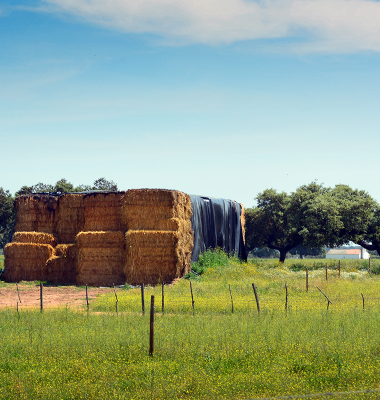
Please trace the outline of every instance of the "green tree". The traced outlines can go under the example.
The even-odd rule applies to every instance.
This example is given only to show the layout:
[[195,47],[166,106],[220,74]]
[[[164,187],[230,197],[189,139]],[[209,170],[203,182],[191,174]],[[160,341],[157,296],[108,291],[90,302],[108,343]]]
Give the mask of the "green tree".
[[14,199],[10,192],[0,187],[0,247],[3,249],[9,240],[15,217],[14,203]]
[[103,176],[103,178],[100,178],[94,181],[93,190],[115,191],[119,190],[118,189],[117,184],[115,184],[112,180],[110,181],[106,180]]
[[273,189],[268,189],[260,193],[256,196],[257,206],[246,210],[246,244],[249,249],[264,247],[274,250],[280,251],[280,261],[283,262],[288,251],[297,246],[303,244],[303,237],[300,235],[296,226],[297,215],[294,215],[295,208],[292,204],[292,200],[291,196],[284,192],[278,193]]
[[373,215],[370,223],[365,233],[361,234],[354,235],[352,239],[355,243],[357,243],[366,249],[370,251],[377,251],[377,254],[380,255],[380,207],[377,203],[373,210]]
[[65,193],[74,192],[74,188],[73,184],[67,181],[67,180],[63,178],[59,180],[55,183],[54,190],[56,192]]
[[302,186],[289,195],[285,193],[278,193],[272,189],[267,190],[257,196],[257,207],[247,210],[247,240],[248,246],[259,247],[267,247],[278,250],[280,254],[280,261],[284,261],[287,252],[298,246],[320,248],[325,245],[332,247],[343,245],[351,241],[359,243],[358,239],[365,240],[369,238],[366,234],[371,227],[375,226],[374,219],[374,210],[377,204],[367,192],[353,189],[346,185],[336,185],[334,189],[324,187],[313,181],[311,184]]

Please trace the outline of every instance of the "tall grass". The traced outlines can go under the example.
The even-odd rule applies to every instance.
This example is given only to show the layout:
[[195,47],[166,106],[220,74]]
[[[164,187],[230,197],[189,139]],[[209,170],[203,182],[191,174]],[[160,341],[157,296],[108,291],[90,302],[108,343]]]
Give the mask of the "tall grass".
[[[356,266],[342,263],[341,277],[337,278],[337,271],[331,268],[326,282],[324,268],[310,272],[310,290],[306,293],[304,271],[293,271],[290,265],[269,265],[266,261],[243,263],[234,258],[229,259],[221,253],[209,256],[209,265],[201,276],[192,280],[196,311],[192,315],[190,284],[187,279],[165,288],[165,314],[161,313],[161,287],[148,288],[145,293],[148,306],[149,294],[156,294],[155,351],[153,359],[149,357],[149,313],[141,314],[140,288],[118,291],[119,314],[115,314],[115,295],[101,296],[91,303],[89,313],[73,311],[65,308],[43,312],[7,310],[0,311],[0,331],[2,342],[0,362],[0,399],[251,399],[263,397],[369,389],[378,389],[380,380],[380,345],[377,336],[380,326],[380,278]],[[251,282],[257,286],[262,309],[261,315],[257,312]],[[377,393],[368,395],[352,395],[343,398],[358,399],[377,398]],[[333,303],[326,312],[326,301],[316,286],[329,296]],[[285,312],[285,281],[289,290],[289,309]],[[232,292],[235,306],[232,314],[229,284]],[[363,312],[361,292],[367,301]]]

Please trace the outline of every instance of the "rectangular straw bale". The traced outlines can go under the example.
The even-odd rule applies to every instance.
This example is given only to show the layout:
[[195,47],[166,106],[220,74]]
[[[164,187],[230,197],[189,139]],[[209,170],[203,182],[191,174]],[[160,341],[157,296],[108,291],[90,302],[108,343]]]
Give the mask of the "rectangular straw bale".
[[124,249],[125,245],[125,236],[123,231],[96,231],[92,232],[81,232],[77,235],[76,240],[78,247],[92,248],[103,247],[118,247]]
[[167,283],[171,282],[176,278],[182,276],[183,263],[175,248],[171,248],[166,255],[162,255],[159,253],[152,252],[152,248],[139,248],[137,252],[132,248],[127,248],[126,261],[124,272],[126,276],[126,280],[129,284],[138,285],[142,283],[147,284],[156,284],[164,282]]
[[84,219],[85,217],[84,231],[108,231],[106,230],[115,231],[124,230],[124,225],[122,219],[122,200],[125,192],[117,192],[115,193],[98,193],[86,195],[84,199]]
[[4,277],[7,281],[12,282],[24,280],[46,280],[46,261],[55,254],[52,246],[47,244],[17,243],[17,242],[6,245],[4,250],[5,256],[5,272]]
[[54,247],[57,243],[56,238],[51,234],[40,232],[15,232],[12,239],[12,242],[25,243],[44,244],[48,244]]
[[57,236],[60,243],[74,243],[76,235],[83,229],[84,223],[84,207],[83,202],[84,194],[66,194],[60,197],[59,206],[58,218],[57,222],[56,231]]
[[137,190],[128,190],[124,196],[123,213],[124,220],[128,225],[128,221],[135,219],[160,219],[158,220],[174,218],[190,219],[192,214],[190,197],[186,194],[178,191],[157,189],[139,189]]
[[[85,284],[97,286],[109,286],[113,284],[117,285],[125,283],[124,266],[125,254],[124,245],[116,247],[79,247],[77,272],[77,280],[78,284]],[[83,239],[79,239],[82,243],[90,238],[91,235],[80,235]],[[98,239],[96,236],[100,237],[103,235],[92,235],[95,239],[94,244],[99,245]]]
[[166,231],[128,231],[126,234],[126,253],[125,274],[128,283],[133,284],[156,284],[160,282],[170,282],[175,279],[181,277],[190,271],[191,265],[190,263],[191,259],[192,243],[187,243],[182,234],[178,232]]
[[42,195],[35,194],[37,195],[25,195],[17,197],[15,202],[16,216],[15,232],[21,231],[22,232],[37,232],[54,233],[56,222],[56,215],[58,208],[58,196]]

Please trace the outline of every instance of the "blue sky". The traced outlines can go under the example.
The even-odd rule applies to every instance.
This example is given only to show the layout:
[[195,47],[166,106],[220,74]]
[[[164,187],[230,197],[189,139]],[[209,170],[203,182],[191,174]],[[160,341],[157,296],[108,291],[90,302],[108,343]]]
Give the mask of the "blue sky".
[[14,193],[23,185],[50,183],[65,178],[75,184],[90,184],[100,176],[115,181],[121,190],[144,187],[178,189],[187,193],[235,199],[248,207],[253,205],[255,196],[268,187],[289,192],[316,179],[327,186],[343,183],[366,190],[380,202],[380,186],[377,182],[379,166],[380,127],[380,2],[365,0],[192,0],[84,0],[0,1],[0,128],[2,171],[0,186]]

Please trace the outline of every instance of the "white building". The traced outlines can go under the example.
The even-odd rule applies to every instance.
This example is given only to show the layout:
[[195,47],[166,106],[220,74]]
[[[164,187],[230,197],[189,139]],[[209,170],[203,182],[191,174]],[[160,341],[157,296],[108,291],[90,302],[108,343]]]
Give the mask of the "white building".
[[331,259],[369,259],[370,255],[367,250],[361,247],[362,248],[354,249],[330,249],[326,254],[326,258]]

